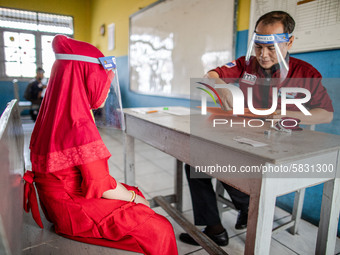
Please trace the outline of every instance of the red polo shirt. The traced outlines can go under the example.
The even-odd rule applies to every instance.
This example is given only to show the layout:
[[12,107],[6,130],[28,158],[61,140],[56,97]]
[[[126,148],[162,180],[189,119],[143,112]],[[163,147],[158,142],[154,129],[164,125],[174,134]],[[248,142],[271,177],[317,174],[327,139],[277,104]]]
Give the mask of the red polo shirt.
[[[211,70],[217,72],[220,78],[224,80],[227,83],[238,83],[245,97],[245,107],[247,107],[247,87],[253,87],[253,104],[255,108],[270,108],[272,105],[272,88],[277,86],[279,96],[277,109],[281,109],[281,103],[280,88],[285,87],[298,87],[307,89],[311,94],[311,99],[305,105],[308,109],[319,108],[325,109],[330,112],[334,112],[331,100],[326,90],[321,81],[322,77],[320,73],[311,65],[301,60],[289,56],[289,70],[286,79],[280,83],[278,79],[274,79],[279,76],[279,71],[273,71],[272,79],[266,79],[263,69],[259,67],[255,57],[250,60],[250,64],[246,66],[245,57],[243,56],[236,60],[221,67]],[[286,98],[304,98],[306,94],[300,93],[289,93]],[[299,110],[294,104],[287,104],[287,110]],[[262,84],[267,83],[267,85]]]

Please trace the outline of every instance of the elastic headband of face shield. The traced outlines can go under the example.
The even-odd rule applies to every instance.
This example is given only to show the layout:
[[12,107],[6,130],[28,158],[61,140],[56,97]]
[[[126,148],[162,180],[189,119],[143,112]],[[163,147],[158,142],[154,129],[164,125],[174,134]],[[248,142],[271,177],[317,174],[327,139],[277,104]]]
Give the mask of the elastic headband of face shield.
[[[60,54],[56,53],[55,56],[57,60],[71,60],[87,62],[97,64],[101,64],[103,63],[99,60],[110,58],[114,58],[115,57],[110,57],[96,58],[87,56],[72,54]],[[111,68],[116,68],[115,64],[114,66],[109,67]],[[103,65],[104,68],[107,69],[108,69],[108,67]]]
[[[274,52],[271,54],[275,54],[277,61],[276,66],[276,71],[280,71],[279,76],[276,76],[277,79],[278,77],[281,81],[285,79],[288,73],[289,69],[289,64],[285,57],[282,53],[282,48],[286,46],[290,39],[291,35],[287,33],[273,34],[262,35],[254,32],[252,38],[249,43],[247,52],[246,57],[246,64],[250,66],[251,58],[252,56],[256,57],[255,49],[256,45],[257,44],[261,44],[265,46],[273,45],[275,49],[275,53]],[[258,70],[253,70],[256,71]]]
[[291,34],[285,33],[275,34],[263,35],[255,33],[255,43],[266,44],[272,44],[276,43],[289,42],[289,40],[291,36]]
[[125,130],[125,125],[122,107],[121,97],[118,76],[117,72],[116,67],[115,57],[105,57],[97,58],[80,55],[70,54],[55,54],[56,60],[70,60],[87,62],[102,65],[106,70],[114,72],[112,74],[113,78],[111,82],[109,93],[104,106],[101,110],[93,112],[96,120],[96,125],[99,126],[120,129]]

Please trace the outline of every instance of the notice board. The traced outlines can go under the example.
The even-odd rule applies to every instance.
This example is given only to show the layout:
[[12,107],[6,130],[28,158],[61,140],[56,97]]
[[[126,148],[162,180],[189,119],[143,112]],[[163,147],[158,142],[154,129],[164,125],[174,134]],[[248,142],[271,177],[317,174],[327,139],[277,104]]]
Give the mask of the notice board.
[[292,53],[316,51],[340,48],[340,0],[258,0],[251,0],[250,20],[249,29],[249,39],[254,30],[256,21],[260,16],[268,12],[276,10],[286,11],[288,13],[294,18],[296,25],[293,35],[296,37],[290,52]]

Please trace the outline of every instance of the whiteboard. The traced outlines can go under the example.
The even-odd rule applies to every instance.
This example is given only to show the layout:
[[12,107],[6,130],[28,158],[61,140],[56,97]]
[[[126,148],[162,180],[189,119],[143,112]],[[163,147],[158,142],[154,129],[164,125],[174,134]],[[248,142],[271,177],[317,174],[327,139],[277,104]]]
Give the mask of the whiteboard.
[[290,51],[292,53],[305,52],[340,48],[340,0],[258,0],[251,0],[251,11],[249,29],[249,38],[251,38],[251,34],[253,33],[257,19],[262,15],[273,10],[280,10],[285,11],[292,16],[296,23],[295,29],[293,33],[295,39],[292,47]]
[[129,63],[130,89],[139,93],[164,96],[190,98],[190,78],[200,78],[208,71],[233,60],[235,39],[234,0],[164,0],[156,3],[134,14],[130,18],[129,57]]

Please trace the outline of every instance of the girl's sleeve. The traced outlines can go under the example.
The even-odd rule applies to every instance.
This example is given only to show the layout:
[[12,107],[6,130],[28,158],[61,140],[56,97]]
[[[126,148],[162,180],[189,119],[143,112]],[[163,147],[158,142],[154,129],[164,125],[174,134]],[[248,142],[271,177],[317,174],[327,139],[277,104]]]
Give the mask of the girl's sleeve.
[[86,199],[93,198],[101,198],[104,192],[111,189],[115,189],[117,185],[116,180],[109,174],[108,161],[107,159],[102,159],[90,163],[78,166],[81,172],[82,178],[83,178],[81,187],[84,195]]

